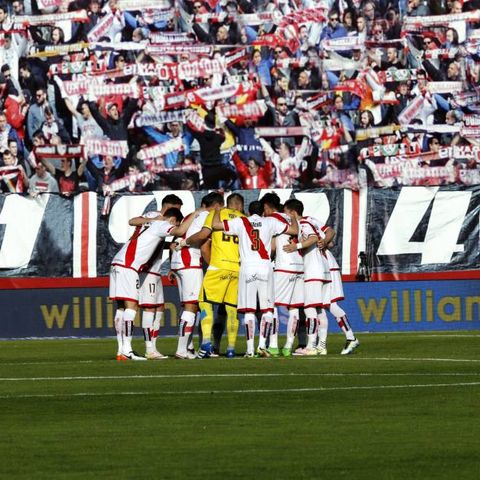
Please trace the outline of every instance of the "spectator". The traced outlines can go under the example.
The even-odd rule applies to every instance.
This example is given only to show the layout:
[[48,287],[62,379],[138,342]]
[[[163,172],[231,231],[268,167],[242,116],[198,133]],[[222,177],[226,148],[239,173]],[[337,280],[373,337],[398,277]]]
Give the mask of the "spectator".
[[42,162],[38,162],[35,168],[35,173],[30,177],[29,182],[29,192],[31,196],[35,197],[41,193],[58,193],[59,189],[58,184],[56,180],[47,170],[45,166]]
[[43,158],[42,161],[50,174],[53,175],[58,183],[60,193],[66,197],[70,197],[79,191],[79,186],[80,180],[84,173],[87,161],[86,159],[82,159],[77,169],[74,169],[72,158],[62,158],[60,161],[61,166],[58,168],[54,167],[50,160],[47,158]]
[[255,189],[268,188],[271,186],[273,169],[272,163],[269,159],[261,166],[255,158],[250,158],[247,163],[247,165],[240,159],[238,155],[233,155],[233,159],[240,179],[242,189]]
[[137,108],[137,102],[132,99],[128,99],[120,115],[118,104],[114,103],[107,105],[107,116],[105,117],[99,112],[99,108],[95,102],[89,102],[88,106],[93,117],[108,138],[112,140],[128,140],[128,126],[133,115]]

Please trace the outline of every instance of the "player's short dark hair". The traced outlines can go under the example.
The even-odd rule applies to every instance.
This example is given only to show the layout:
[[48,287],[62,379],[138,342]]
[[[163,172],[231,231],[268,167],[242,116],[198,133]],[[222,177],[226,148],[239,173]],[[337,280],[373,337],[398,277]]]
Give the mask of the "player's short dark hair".
[[263,213],[263,206],[261,202],[257,200],[250,202],[248,209],[250,215],[262,215]]
[[168,194],[163,198],[161,203],[162,207],[166,205],[166,204],[179,205],[183,205],[183,203],[182,201],[177,195],[173,194]]
[[281,210],[281,202],[280,198],[277,194],[273,192],[268,192],[270,193],[267,193],[262,197],[260,201],[262,204],[263,208],[267,205],[272,208],[279,211]]
[[227,206],[230,206],[232,202],[232,201],[236,200],[240,201],[244,206],[244,200],[243,196],[237,193],[231,193],[227,198]]
[[210,207],[214,204],[219,204],[223,205],[224,204],[224,200],[223,195],[217,192],[210,192],[210,193],[203,197],[200,203],[206,207]]
[[284,209],[287,209],[295,211],[299,216],[303,215],[304,206],[302,202],[300,200],[296,199],[290,199],[286,201],[284,205]]
[[163,215],[165,218],[175,217],[178,222],[180,222],[184,219],[183,215],[179,209],[174,207],[170,207],[172,208],[167,209]]

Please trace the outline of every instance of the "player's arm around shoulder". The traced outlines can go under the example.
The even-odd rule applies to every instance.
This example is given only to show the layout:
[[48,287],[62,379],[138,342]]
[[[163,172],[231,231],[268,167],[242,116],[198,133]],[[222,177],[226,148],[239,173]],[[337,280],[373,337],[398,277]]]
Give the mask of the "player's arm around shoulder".
[[310,235],[307,239],[302,242],[288,244],[283,247],[283,250],[288,253],[292,253],[296,250],[300,250],[308,248],[318,242],[318,236],[316,235]]
[[144,214],[144,215],[131,218],[129,221],[129,225],[132,226],[141,226],[150,223],[151,221],[158,220],[163,220],[163,217],[158,213],[160,212],[148,212]]
[[197,210],[191,214],[186,218],[184,220],[180,225],[176,226],[170,231],[171,235],[175,236],[176,237],[181,237],[186,234],[186,233],[196,217],[196,215],[199,211],[203,211],[203,209],[202,208]]
[[286,230],[285,233],[286,234],[293,236],[297,236],[299,232],[299,226],[297,221],[295,218],[291,218],[291,223]]
[[220,215],[220,209],[216,210],[215,211],[212,222],[212,227],[213,231],[224,231],[225,229],[225,225],[223,221],[221,220]]
[[[184,247],[200,247],[210,236],[212,230],[210,224],[211,216],[212,212],[210,212],[205,220],[203,227],[200,230],[189,237],[180,241],[176,246],[176,250],[179,250]],[[202,209],[199,209],[195,212],[197,213]],[[193,218],[197,215],[192,215]]]
[[324,238],[319,238],[317,242],[317,246],[321,249],[329,248],[329,246],[333,246],[333,242],[332,241],[336,234],[335,230],[327,226],[323,229],[321,230],[324,232],[325,236]]

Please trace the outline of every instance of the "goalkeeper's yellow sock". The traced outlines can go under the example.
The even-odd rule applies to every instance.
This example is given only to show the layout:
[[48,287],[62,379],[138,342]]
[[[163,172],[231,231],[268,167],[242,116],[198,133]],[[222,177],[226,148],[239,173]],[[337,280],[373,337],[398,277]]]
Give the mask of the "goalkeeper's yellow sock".
[[211,338],[213,321],[213,305],[209,303],[205,302],[199,302],[200,312],[201,325],[202,335],[202,343],[206,343],[211,342]]
[[232,306],[226,305],[227,321],[227,330],[228,344],[228,348],[235,348],[239,324],[237,313],[237,309]]

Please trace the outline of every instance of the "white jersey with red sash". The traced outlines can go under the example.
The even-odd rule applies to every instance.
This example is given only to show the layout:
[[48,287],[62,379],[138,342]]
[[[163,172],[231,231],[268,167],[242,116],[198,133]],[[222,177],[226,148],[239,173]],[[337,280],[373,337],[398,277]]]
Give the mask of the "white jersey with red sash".
[[[197,303],[203,280],[202,260],[200,248],[191,247],[185,247],[178,251],[174,250],[172,254],[171,263],[171,269],[175,274],[178,287],[180,300],[182,304],[189,303]],[[201,230],[203,227],[205,220],[209,213],[208,211],[202,211],[197,214],[183,238],[187,238]],[[187,216],[184,221],[188,220],[189,216]]]
[[[330,281],[330,268],[326,254],[319,249],[316,244],[315,244],[306,249],[303,249],[304,255],[303,254],[304,265],[305,281],[312,280],[317,280],[325,282]],[[299,236],[300,242],[304,241],[313,235],[318,237],[319,239],[325,236],[324,232],[328,227],[323,224],[317,219],[313,217],[304,217],[299,222],[300,229]]]
[[[342,280],[340,268],[337,261],[332,253],[329,249],[325,249],[323,253],[326,257],[330,272],[331,280],[327,286],[327,291],[324,300],[324,306],[327,307],[332,303],[343,300],[344,298],[343,282]],[[321,238],[325,238],[324,229],[320,229],[319,232]]]
[[[171,270],[176,271],[193,268],[200,269],[202,266],[202,259],[200,249],[193,247],[184,247],[179,251],[173,250],[171,261]],[[182,238],[187,238],[201,230],[204,224],[205,220],[209,213],[207,210],[197,213],[192,223],[186,233]],[[193,213],[185,217],[184,222],[188,220]]]
[[144,225],[136,228],[132,236],[124,245],[116,255],[112,261],[112,265],[120,266],[138,271],[143,270],[157,248],[161,240],[169,235],[174,226],[168,222],[163,220],[152,221],[150,225]]
[[[283,250],[283,247],[291,243],[297,243],[298,241],[297,237],[285,234],[282,234],[275,237],[276,248],[275,251],[275,271],[282,271],[288,273],[303,273],[304,267],[303,257],[300,250],[288,253]],[[291,225],[291,218],[286,214],[277,212],[271,215],[270,217],[278,219],[287,225]]]
[[272,238],[285,232],[288,228],[288,224],[273,217],[262,217],[258,215],[253,215],[249,217],[242,217],[224,221],[225,234],[230,235],[237,235],[239,239],[239,248],[241,265],[252,264],[262,265],[266,263],[270,263],[271,247]]
[[[331,281],[330,267],[325,252],[320,250],[315,244],[306,249],[303,249],[304,255],[304,304],[305,308],[311,307],[320,308],[330,303],[329,299],[330,295],[328,285]],[[298,239],[302,242],[312,236],[319,238],[323,238],[324,232],[327,228],[324,224],[314,217],[304,217],[299,222],[300,230]]]
[[256,214],[249,217],[237,218],[224,222],[225,233],[229,235],[237,235],[239,240],[240,264],[238,299],[238,312],[255,312],[257,307],[257,296],[259,307],[262,312],[273,310],[273,297],[272,264],[270,259],[272,236],[283,234],[288,228],[288,224],[272,217],[261,217]]
[[[285,306],[288,308],[298,308],[303,306],[304,302],[304,287],[303,272],[304,268],[302,251],[297,250],[289,253],[284,251],[284,246],[293,243],[298,243],[298,237],[284,234],[275,237],[276,248],[275,251],[275,262],[273,282],[274,282],[274,302],[275,306]],[[290,216],[284,213],[274,213],[271,216],[291,225],[291,220]]]

